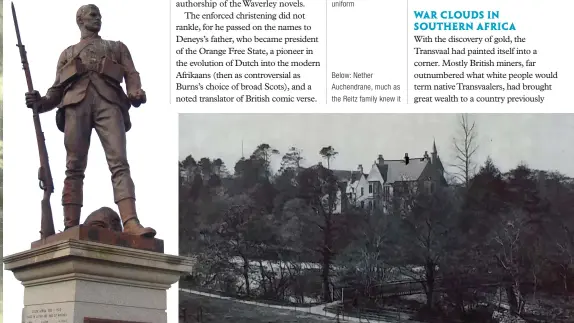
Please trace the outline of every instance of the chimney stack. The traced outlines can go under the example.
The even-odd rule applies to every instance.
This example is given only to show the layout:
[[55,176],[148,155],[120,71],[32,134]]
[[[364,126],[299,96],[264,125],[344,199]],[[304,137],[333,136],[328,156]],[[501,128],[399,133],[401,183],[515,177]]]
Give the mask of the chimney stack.
[[405,153],[405,154],[404,158],[405,164],[409,164],[410,159],[408,155],[408,153]]
[[423,156],[426,161],[430,161],[430,157],[427,150],[426,152],[425,150],[424,155],[425,156]]
[[359,164],[358,166],[358,170],[361,176],[363,173],[364,175],[363,168],[362,164]]
[[321,161],[319,161],[318,164],[319,167],[322,167],[323,166]]
[[384,163],[384,159],[382,154],[380,154],[378,155],[377,164],[382,166]]

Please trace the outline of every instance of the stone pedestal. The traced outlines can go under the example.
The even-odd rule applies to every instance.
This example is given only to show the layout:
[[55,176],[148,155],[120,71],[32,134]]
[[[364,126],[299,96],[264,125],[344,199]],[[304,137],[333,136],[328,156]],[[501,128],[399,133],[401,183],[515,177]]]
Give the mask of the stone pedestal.
[[[4,258],[5,268],[13,272],[16,278],[25,286],[23,318],[23,323],[166,323],[166,291],[185,273],[191,272],[193,264],[189,258],[167,255],[160,252],[136,249],[137,245],[156,246],[161,245],[156,241],[138,242],[131,238],[121,246],[113,245],[108,238],[104,243],[94,241],[111,232],[106,230],[79,227],[54,236],[50,241],[36,242],[33,249]],[[114,233],[113,243],[121,239],[124,234],[119,234],[120,238]]]

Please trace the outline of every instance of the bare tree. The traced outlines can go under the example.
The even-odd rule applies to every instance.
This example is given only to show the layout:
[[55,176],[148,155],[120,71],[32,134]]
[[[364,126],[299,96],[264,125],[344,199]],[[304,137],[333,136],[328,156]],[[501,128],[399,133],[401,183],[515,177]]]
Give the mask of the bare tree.
[[395,235],[393,265],[399,268],[401,274],[410,278],[420,283],[426,295],[426,304],[428,308],[433,308],[435,301],[434,297],[439,266],[445,256],[454,234],[453,228],[460,202],[454,192],[445,188],[436,190],[431,193],[420,189],[418,182],[405,180],[401,183],[396,183],[393,190],[392,213],[400,221],[397,229],[399,233]]
[[556,239],[556,247],[562,260],[560,266],[562,269],[560,274],[565,293],[568,294],[568,280],[569,274],[574,268],[574,233],[571,232],[569,227],[565,223],[562,227],[563,232],[559,235],[557,235],[561,237]]
[[522,292],[521,285],[523,285],[524,271],[525,269],[521,262],[524,257],[524,246],[529,239],[527,231],[529,224],[529,220],[526,215],[522,210],[514,209],[504,215],[500,228],[493,230],[493,240],[495,248],[495,258],[499,266],[502,270],[501,274],[504,282],[510,308],[513,314],[521,314],[526,301]]
[[392,239],[392,235],[397,231],[397,228],[392,226],[387,216],[381,212],[368,212],[365,216],[365,221],[361,224],[356,233],[356,240],[350,242],[347,246],[337,257],[337,266],[346,277],[352,277],[356,287],[361,289],[361,293],[365,296],[371,299],[379,300],[382,295],[380,292],[380,286],[394,279],[398,279],[398,274],[393,266],[389,265],[388,259],[391,257],[396,249],[396,245]]
[[453,138],[453,145],[455,152],[455,158],[456,162],[452,165],[456,170],[453,175],[454,175],[456,179],[464,183],[465,187],[468,188],[470,180],[476,171],[476,165],[474,161],[474,156],[478,148],[476,125],[474,121],[470,120],[467,114],[461,114],[458,121],[459,132],[456,137]]

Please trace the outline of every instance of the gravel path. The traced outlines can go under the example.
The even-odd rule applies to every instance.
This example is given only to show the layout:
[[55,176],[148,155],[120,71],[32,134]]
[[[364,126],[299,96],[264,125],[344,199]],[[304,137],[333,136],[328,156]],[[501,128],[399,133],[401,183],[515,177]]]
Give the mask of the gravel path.
[[[336,314],[325,311],[325,307],[338,304],[338,302],[310,307],[293,307],[240,300],[213,294],[180,288],[180,307],[185,306],[186,301],[195,300],[196,308],[190,307],[191,311],[187,310],[190,315],[196,315],[198,305],[197,300],[203,300],[202,307],[207,304],[204,310],[204,323],[211,322],[216,322],[207,320],[205,314],[209,307],[219,307],[219,303],[227,305],[222,308],[229,313],[228,314],[229,321],[222,320],[217,322],[223,323],[230,322],[242,322],[243,318],[250,317],[251,321],[244,322],[286,322],[336,322],[338,318]],[[368,322],[368,320],[351,317],[345,317],[344,320],[339,319],[340,322]],[[398,321],[371,320],[378,323],[395,323]],[[269,313],[276,320],[270,320],[266,313]],[[289,315],[294,317],[296,321],[290,321]],[[220,302],[214,302],[215,298]],[[220,308],[215,312],[221,312]]]

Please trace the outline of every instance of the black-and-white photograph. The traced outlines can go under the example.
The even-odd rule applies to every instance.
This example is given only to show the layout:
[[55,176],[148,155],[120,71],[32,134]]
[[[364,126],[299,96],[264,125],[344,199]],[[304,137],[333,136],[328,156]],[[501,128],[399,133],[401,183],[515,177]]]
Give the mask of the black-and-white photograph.
[[574,114],[179,114],[179,255],[196,259],[194,271],[181,278],[179,294],[180,322],[259,323],[290,322],[574,322]]

